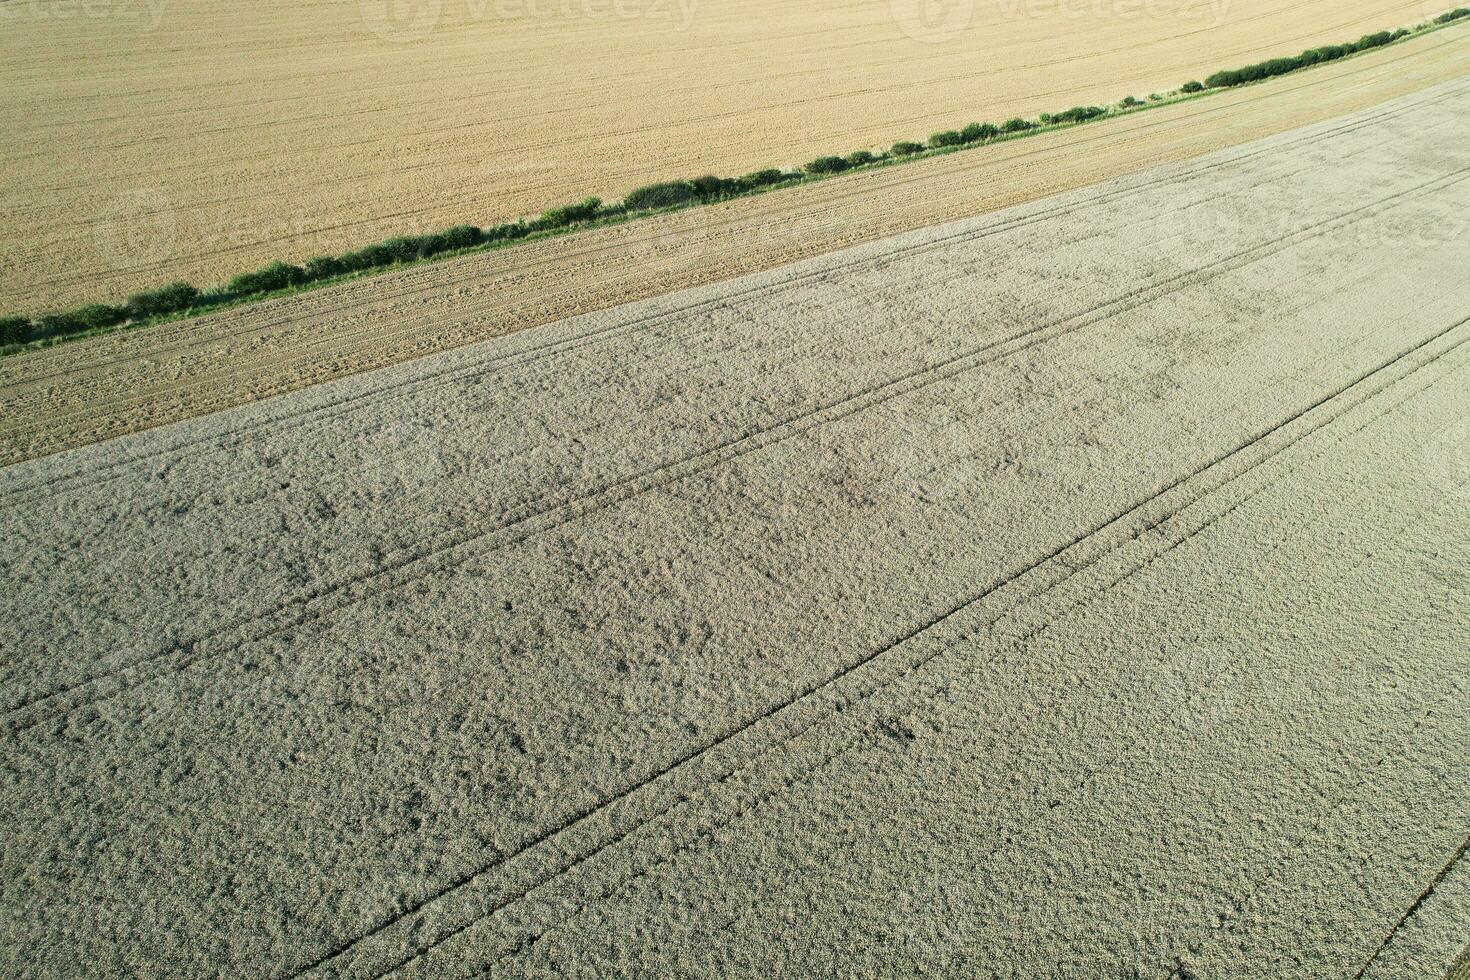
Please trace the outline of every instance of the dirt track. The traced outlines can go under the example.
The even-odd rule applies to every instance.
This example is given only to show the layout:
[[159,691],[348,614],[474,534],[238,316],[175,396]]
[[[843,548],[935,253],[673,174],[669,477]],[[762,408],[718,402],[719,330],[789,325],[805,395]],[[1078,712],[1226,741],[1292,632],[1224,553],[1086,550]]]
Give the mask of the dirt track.
[[1433,975],[1463,949],[1465,863],[1451,861],[1470,830],[1470,605],[1462,574],[1470,558],[1470,281],[1470,82],[1460,81],[1330,124],[761,274],[575,319],[0,472],[4,743],[0,947],[20,974],[99,972],[451,976],[489,963],[493,975],[906,975],[914,971],[1148,976]]
[[990,211],[1162,162],[1183,159],[1381,102],[1470,72],[1470,26],[1436,33],[1406,45],[1242,91],[1047,136],[547,242],[426,267],[168,326],[95,338],[0,361],[0,461],[17,460],[204,413],[580,313],[767,268],[863,241]]
[[[1422,19],[1441,8],[1414,0],[952,0],[926,25],[921,0],[352,0],[225,0],[188,4],[161,0],[4,0],[0,13],[0,314],[110,299],[183,276],[204,286],[275,259],[298,260],[468,220],[487,225],[595,193],[611,199],[654,179],[800,163],[822,153],[918,137],[981,117],[996,119],[1171,88],[1194,75]],[[388,5],[439,16],[394,24],[378,16]]]

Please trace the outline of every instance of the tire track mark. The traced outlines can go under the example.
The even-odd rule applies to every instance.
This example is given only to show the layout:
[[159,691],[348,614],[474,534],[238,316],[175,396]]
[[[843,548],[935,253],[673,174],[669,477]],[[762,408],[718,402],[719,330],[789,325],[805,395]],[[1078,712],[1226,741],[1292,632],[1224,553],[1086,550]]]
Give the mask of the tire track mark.
[[[704,829],[646,867],[604,889],[600,894],[584,902],[564,920],[520,941],[511,950],[484,965],[486,969],[526,952],[544,937],[565,928],[568,921],[609,898],[700,844],[713,840],[714,834],[800,783],[808,783],[830,764],[843,756],[873,744],[869,725],[857,727],[856,734],[808,770],[802,770],[727,817]],[[1143,556],[1143,560],[1101,587],[1054,611],[1040,626],[1007,641],[1004,647],[984,662],[989,665],[1026,646],[1056,625],[1060,617],[1103,598],[1116,586],[1151,567],[1156,561],[1225,519],[1245,504],[1302,468],[1303,463],[1264,483],[1222,511],[1211,516],[1179,537],[1170,541],[1161,549]],[[954,641],[844,704],[841,710],[846,714],[878,692],[922,671],[985,631],[993,631],[995,626],[1088,568],[1122,552],[1143,537],[1139,534],[1116,548],[1102,552],[1080,565],[1070,566],[1064,577],[1014,605],[987,622],[964,632]],[[1152,532],[1164,523],[1176,520],[1183,512],[1238,479],[1247,475],[1269,460],[1390,387],[1402,378],[1351,406],[1217,486],[1209,488],[1158,522],[1145,525],[1145,533]],[[439,944],[468,929],[480,921],[569,872],[569,868],[458,928],[435,943],[420,947],[417,951],[374,975],[380,978],[414,961]],[[1308,462],[1315,460],[1353,436],[1391,414],[1412,398],[1433,386],[1433,382],[1423,390],[1409,394],[1311,457]],[[1053,796],[1070,797],[1101,773],[1114,767],[1121,751],[1091,769]],[[706,786],[704,790],[727,783],[740,771],[753,767],[760,757],[786,745],[827,718],[816,722],[775,746],[766,747],[746,764]],[[904,700],[909,710],[918,710],[938,692],[938,687],[932,683],[906,696]],[[1370,563],[1376,557],[1370,553],[1333,578],[1333,585]],[[1462,341],[1414,369],[1414,373],[1470,341]],[[1405,529],[1423,512],[1441,505],[1429,505],[1402,525]],[[980,857],[985,861],[1005,848],[1000,845]],[[685,794],[676,805],[658,816],[667,815],[690,798]],[[1024,829],[1036,823],[1032,820],[1013,825],[1012,829]],[[1270,550],[1277,550],[1290,535],[1285,535]],[[1037,810],[1032,816],[1044,816],[1046,811]]]
[[[652,775],[600,803],[585,808],[514,851],[457,878],[420,901],[346,943],[340,943],[319,958],[287,974],[293,978],[323,966],[436,901],[465,886],[651,784],[812,695],[829,688],[846,677],[1054,561],[1085,542],[1124,522],[1193,480],[1290,427],[1294,423],[1413,356],[1470,322],[1469,318],[1450,325],[1362,373],[1350,381],[1181,476],[1112,517],[1084,531],[1065,544],[899,636],[895,640],[807,686],[790,697],[666,765]],[[1351,410],[1470,341],[1468,337],[1435,354],[1306,431],[1296,435],[1220,485],[1226,485],[1253,470]],[[522,890],[521,895],[545,885],[631,835],[652,817],[637,823],[551,875]],[[1110,548],[1086,563],[1070,567],[1063,582],[1113,552]],[[1179,507],[1179,512],[1218,489],[1213,486]],[[943,654],[946,648],[925,655],[919,666]],[[511,903],[507,900],[484,914],[491,914]],[[671,804],[654,816],[660,816],[673,808]],[[473,924],[469,922],[455,930],[455,934]],[[1147,526],[1157,527],[1163,523],[1162,518]],[[857,700],[865,700],[885,684]],[[420,952],[450,937],[444,936]],[[1027,596],[1018,606],[1035,598]]]
[[1470,837],[1467,837],[1404,913],[1394,924],[1364,964],[1354,975],[1354,980],[1362,980],[1366,973],[1388,948],[1396,936],[1432,895],[1438,886],[1470,851]]

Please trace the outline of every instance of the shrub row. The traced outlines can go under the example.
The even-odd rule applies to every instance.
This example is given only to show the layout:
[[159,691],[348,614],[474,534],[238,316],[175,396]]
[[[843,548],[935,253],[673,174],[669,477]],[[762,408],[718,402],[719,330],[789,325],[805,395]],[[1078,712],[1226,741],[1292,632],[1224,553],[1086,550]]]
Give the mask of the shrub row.
[[187,283],[175,283],[157,289],[132,295],[123,305],[90,304],[70,311],[44,315],[33,321],[25,317],[12,316],[0,318],[0,345],[15,344],[48,337],[78,333],[112,326],[132,320],[140,320],[187,310],[200,302],[200,292]]
[[1383,46],[1409,34],[1405,29],[1393,32],[1384,31],[1364,36],[1357,41],[1339,45],[1329,45],[1306,50],[1299,55],[1268,60],[1240,68],[1219,71],[1207,77],[1203,85],[1210,88],[1231,87],[1285,74],[1307,67],[1336,60],[1358,52]]
[[618,209],[604,209],[604,214],[612,211],[631,212],[661,209],[696,203],[706,203],[751,192],[756,189],[798,179],[801,175],[770,168],[756,171],[736,178],[725,178],[709,175],[694,178],[690,180],[658,183],[638,188],[628,193]]
[[1470,8],[1456,8],[1456,9],[1443,13],[1434,18],[1433,24],[1446,24],[1466,17],[1470,17]]
[[[299,266],[278,262],[235,277],[222,289],[207,294],[187,283],[175,283],[129,297],[122,306],[91,304],[68,312],[47,314],[36,319],[14,316],[0,318],[0,345],[10,345],[207,308],[372,269],[412,262],[489,243],[510,241],[603,218],[714,201],[801,179],[804,173],[771,168],[729,179],[708,175],[687,180],[656,183],[634,189],[618,204],[609,206],[594,197],[543,212],[537,219],[483,228],[463,224],[429,235],[398,237],[337,256],[320,256]],[[1000,124],[977,123],[932,134],[926,144],[910,141],[895,142],[885,154],[862,150],[844,156],[829,155],[816,158],[801,168],[806,174],[830,175],[885,159],[910,156],[931,149],[969,145],[1036,128],[1040,124],[1083,123],[1109,114],[1100,106],[1076,106],[1056,114],[1042,113],[1036,122],[1017,117]],[[1203,80],[1184,82],[1179,91],[1189,94],[1261,80],[1385,45],[1411,33],[1404,29],[1367,34],[1355,42],[1310,49],[1299,55],[1217,72]],[[1470,17],[1470,8],[1459,8],[1436,16],[1431,23],[1439,25]],[[1144,104],[1130,95],[1118,104],[1125,109]],[[1149,102],[1163,97],[1151,94]]]

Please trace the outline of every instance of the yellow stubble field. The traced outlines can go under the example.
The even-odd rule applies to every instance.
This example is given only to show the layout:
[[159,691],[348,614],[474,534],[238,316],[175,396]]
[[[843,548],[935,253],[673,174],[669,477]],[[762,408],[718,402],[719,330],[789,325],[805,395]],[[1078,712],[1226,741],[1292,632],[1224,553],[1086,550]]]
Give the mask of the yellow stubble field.
[[117,297],[180,277],[205,286],[274,259],[295,260],[463,221],[489,225],[591,193],[610,199],[653,180],[798,164],[821,153],[879,146],[979,119],[994,120],[1166,89],[1210,70],[1423,19],[1434,3],[1375,0],[814,0],[378,0],[181,3],[174,0],[0,0],[0,312],[31,312]]

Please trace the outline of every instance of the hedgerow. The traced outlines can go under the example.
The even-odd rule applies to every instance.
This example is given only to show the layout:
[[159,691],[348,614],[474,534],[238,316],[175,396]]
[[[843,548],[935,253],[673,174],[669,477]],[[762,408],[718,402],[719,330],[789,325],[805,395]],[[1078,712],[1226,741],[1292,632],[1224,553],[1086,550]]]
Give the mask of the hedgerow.
[[187,310],[199,301],[200,291],[192,285],[180,281],[160,288],[132,295],[127,299],[125,307],[130,318],[135,319],[164,315]]
[[[1083,123],[1109,115],[1112,110],[1098,106],[1075,106],[1059,113],[1040,113],[1034,121],[1015,116],[998,125],[972,122],[962,129],[934,132],[926,143],[897,141],[885,152],[859,150],[844,156],[822,155],[795,172],[769,167],[730,179],[712,175],[645,185],[629,192],[620,203],[609,205],[594,197],[544,211],[538,218],[486,227],[462,224],[431,234],[397,237],[335,256],[317,256],[300,266],[279,262],[233,277],[224,288],[205,293],[189,283],[178,282],[129,296],[122,306],[93,304],[32,319],[22,316],[0,317],[0,346],[10,346],[200,311],[334,279],[483,246],[508,243],[537,234],[553,234],[563,230],[669,208],[716,201],[790,183],[841,173],[850,169],[918,155],[929,149],[948,149],[1018,135],[1045,126]],[[1414,28],[1368,34],[1351,43],[1310,48],[1300,54],[1213,73],[1203,81],[1188,80],[1172,95],[1189,94],[1250,83],[1383,46],[1415,33],[1470,17],[1470,9],[1461,6]],[[1145,104],[1130,94],[1116,105],[1127,111]],[[1149,103],[1162,103],[1165,97],[1152,92]]]
[[1356,53],[1385,45],[1405,35],[1387,31],[1381,31],[1373,34],[1365,35],[1355,42],[1308,49],[1299,55],[1272,59],[1239,68],[1216,72],[1205,79],[1204,84],[1208,88],[1230,87],[1281,75],[1314,65],[1337,60]]
[[808,172],[814,174],[829,174],[838,173],[849,168],[851,164],[845,159],[838,156],[822,156],[806,164],[804,169]]
[[1050,117],[1052,122],[1069,123],[1082,123],[1106,115],[1107,110],[1097,106],[1076,106]]
[[959,132],[963,142],[970,143],[992,139],[999,135],[1001,129],[990,123],[971,123]]
[[691,182],[686,181],[653,184],[638,188],[630,192],[624,199],[625,205],[631,210],[642,210],[663,208],[687,203],[697,199],[697,194]]
[[[589,197],[575,204],[551,209],[544,212],[535,223],[537,227],[545,229],[561,228],[591,219],[597,215],[602,207],[601,199],[594,197]],[[449,246],[446,240],[435,244],[443,244],[435,251],[447,251]]]
[[31,338],[32,326],[30,321],[27,317],[17,316],[0,317],[0,344],[16,344],[23,343]]

